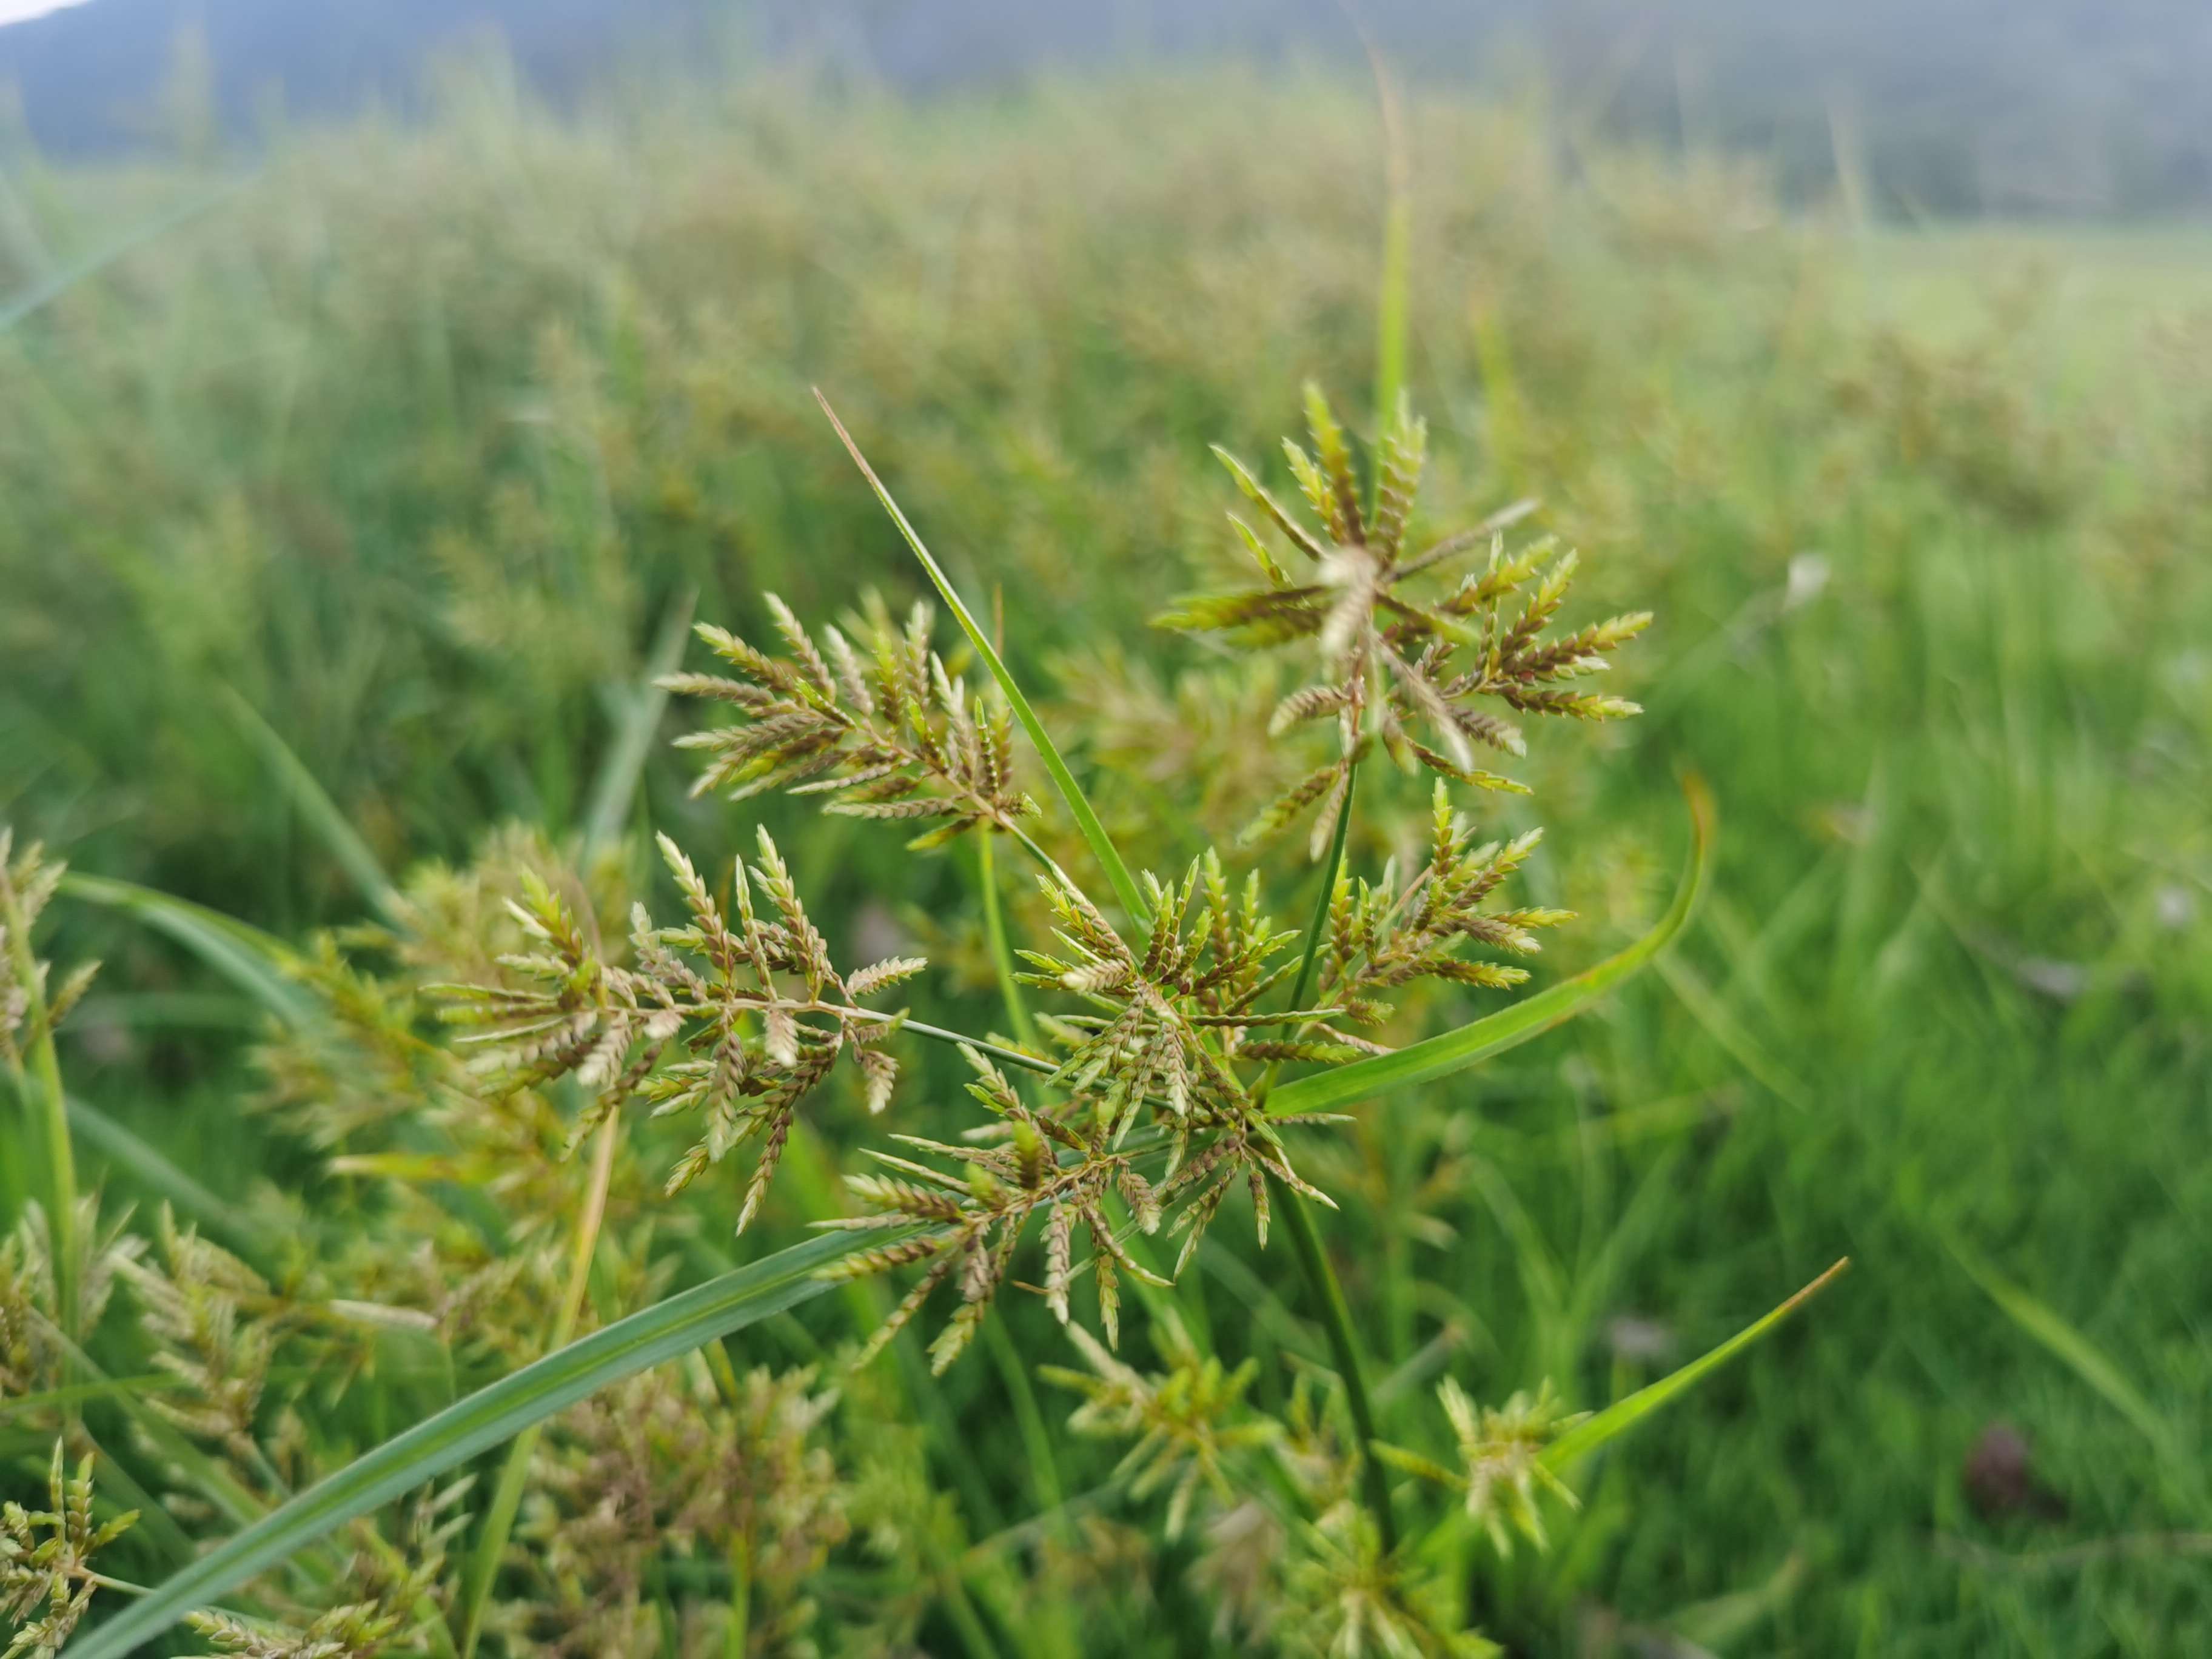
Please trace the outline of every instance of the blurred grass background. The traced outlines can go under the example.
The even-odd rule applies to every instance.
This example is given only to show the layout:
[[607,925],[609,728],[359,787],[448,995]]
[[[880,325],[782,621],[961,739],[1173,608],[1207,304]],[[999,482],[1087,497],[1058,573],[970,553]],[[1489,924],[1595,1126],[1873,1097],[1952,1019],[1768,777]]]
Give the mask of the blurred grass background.
[[[1591,755],[1555,738],[1537,763],[1550,884],[1595,919],[1565,954],[1596,953],[1656,904],[1680,818],[1673,775],[1704,772],[1724,815],[1717,889],[1691,942],[1603,1014],[1459,1085],[1376,1111],[1320,1177],[1347,1201],[1332,1234],[1372,1341],[1418,1398],[1438,1362],[1486,1397],[1551,1373],[1587,1401],[1721,1336],[1845,1251],[1860,1269],[1792,1330],[1633,1443],[1559,1553],[1501,1566],[1482,1592],[1492,1632],[1528,1653],[1598,1652],[1623,1629],[1730,1653],[2172,1655],[2212,1646],[2201,1540],[2212,1527],[2212,1163],[2203,1152],[2212,1066],[2212,237],[2194,228],[1893,228],[1778,204],[1753,165],[1565,143],[1544,108],[1428,98],[1414,104],[1413,393],[1435,428],[1432,508],[1530,494],[1590,562],[1589,604],[1660,613],[1623,680],[1650,712]],[[65,167],[16,149],[0,231],[21,293],[0,342],[0,813],[87,870],[149,882],[289,934],[358,914],[347,879],[271,778],[234,698],[258,710],[390,867],[465,851],[501,819],[576,829],[623,698],[674,609],[744,626],[769,587],[810,616],[915,584],[807,393],[823,385],[962,584],[1002,595],[1012,656],[1099,768],[1101,802],[1155,861],[1189,856],[1156,811],[1178,733],[1231,715],[1146,616],[1227,556],[1211,441],[1264,455],[1314,376],[1356,407],[1370,377],[1381,152],[1370,100],[1334,80],[1230,72],[1054,83],[921,106],[773,82],[558,121],[487,70],[453,78],[432,120],[297,136],[237,188],[211,169]],[[77,917],[64,945],[112,962],[65,1056],[76,1088],[226,1190],[301,1154],[242,1111],[241,1012],[161,946]],[[806,830],[800,872],[835,915],[923,930],[963,878],[850,827]],[[1973,1508],[1960,1469],[1992,1423],[2018,1425],[2063,1517]],[[955,1374],[948,1399],[985,1481],[1018,1513],[1021,1446],[981,1366]],[[724,856],[750,817],[688,799],[682,757],[654,754],[637,816]],[[1997,1274],[2100,1352],[2150,1411],[2129,1413],[1994,1301],[1971,1269]],[[1243,780],[1214,776],[1200,814],[1225,836]],[[1146,1638],[1206,1651],[1196,1616]]]

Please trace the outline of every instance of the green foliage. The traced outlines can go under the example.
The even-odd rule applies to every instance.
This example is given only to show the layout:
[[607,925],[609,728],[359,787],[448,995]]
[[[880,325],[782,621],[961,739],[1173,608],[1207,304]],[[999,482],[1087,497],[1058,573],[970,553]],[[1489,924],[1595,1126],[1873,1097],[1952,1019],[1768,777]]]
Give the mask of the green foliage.
[[[76,866],[39,920],[53,983],[94,957],[108,964],[59,1030],[83,1188],[68,1211],[81,1284],[111,1241],[167,1273],[155,1200],[266,1288],[181,1286],[270,1351],[252,1442],[276,1480],[154,1407],[203,1407],[198,1340],[152,1342],[119,1267],[97,1305],[46,1287],[52,1170],[33,1091],[0,1090],[0,1487],[43,1508],[46,1453],[72,1419],[98,1448],[100,1492],[144,1512],[100,1559],[118,1578],[159,1584],[267,1517],[220,1595],[264,1640],[292,1640],[428,1560],[425,1532],[459,1522],[400,1649],[456,1635],[495,1495],[483,1442],[413,1442],[395,1489],[286,1508],[410,1427],[544,1358],[569,1289],[592,1341],[815,1222],[899,1217],[834,1180],[896,1127],[929,1203],[1010,1208],[1040,1152],[924,1026],[974,1035],[1056,1164],[1067,1047],[1030,1042],[1009,1012],[968,863],[761,793],[734,811],[688,800],[675,720],[640,695],[690,623],[686,603],[749,641],[776,637],[767,589],[834,617],[866,668],[872,586],[898,617],[933,588],[824,437],[806,385],[837,398],[967,597],[964,642],[942,647],[978,731],[1006,705],[988,643],[1127,869],[1181,872],[1209,844],[1241,907],[1237,834],[1344,744],[1270,714],[1300,687],[1337,684],[1318,627],[1261,652],[1147,635],[1142,620],[1179,592],[1255,592],[1249,545],[1218,532],[1224,483],[1205,446],[1265,455],[1304,377],[1364,386],[1371,369],[1377,173],[1371,111],[1316,85],[1228,79],[830,111],[788,91],[561,125],[489,96],[422,129],[293,141],[252,191],[52,296],[0,336],[0,811]],[[1117,1261],[1118,1364],[1170,1377],[1176,1362],[1139,1358],[1172,1308],[1204,1364],[1259,1366],[1223,1429],[1254,1442],[1193,1489],[1180,1542],[1163,1537],[1179,1468],[1146,1501],[1112,1474],[1127,1442],[1042,1430],[1066,1507],[1030,1514],[1042,1488],[1006,1352],[1081,1362],[1030,1296],[957,1300],[967,1254],[938,1291],[991,1351],[927,1377],[910,1337],[860,1373],[842,1368],[932,1261],[870,1279],[779,1281],[781,1310],[702,1351],[717,1399],[763,1365],[844,1397],[806,1443],[828,1453],[850,1530],[798,1527],[794,1589],[740,1575],[716,1542],[623,1559],[641,1572],[639,1641],[723,1652],[732,1621],[854,1651],[1165,1654],[1442,1641],[1470,1619],[1528,1652],[2019,1650],[2039,1656],[2203,1645],[2192,1455],[2210,1372],[2189,1334],[2202,1208],[2207,866],[2200,238],[1876,231],[1848,242],[1816,218],[1774,216],[1755,179],[1577,144],[1523,114],[1413,100],[1407,375],[1431,428],[1400,565],[1454,527],[1545,505],[1498,528],[1509,564],[1545,536],[1589,554],[1579,579],[1666,621],[1625,657],[1618,689],[1648,708],[1566,744],[1489,695],[1464,706],[1515,726],[1552,834],[1468,914],[1580,912],[1529,956],[1437,925],[1389,944],[1426,891],[1437,830],[1371,733],[1345,831],[1350,966],[1370,926],[1398,963],[1528,969],[1525,988],[1405,981],[1384,1023],[1195,1028],[1249,1094],[1284,1044],[1270,1116],[1342,1279],[1351,1364],[1241,1172],[1217,1191],[1221,1220],[1146,1237],[1117,1178],[1095,1195]],[[641,972],[629,908],[692,921],[690,903],[623,826],[664,827],[693,860],[735,938],[734,858],[769,827],[832,965],[917,955],[893,1117],[866,1112],[850,1047],[798,1105],[744,1240],[729,1244],[765,1132],[665,1197],[708,1124],[634,1098],[617,1123],[596,1233],[592,1156],[564,1157],[594,1090],[559,1080],[501,1096],[441,1027],[437,983],[554,996],[497,959],[553,955],[505,906],[565,905],[601,975]],[[1495,1407],[1547,1380],[1576,1409],[1568,1452],[1665,1401],[1664,1431],[1608,1438],[1510,1559],[1467,1516],[1436,1383]],[[1316,426],[1299,464],[1249,471],[1325,550],[1347,466],[1363,531],[1378,524],[1382,423]],[[167,175],[74,177],[10,155],[11,185],[64,256],[189,190]],[[1146,890],[1115,881],[1022,735],[1019,824],[1141,963]],[[520,1613],[602,1588],[543,1573],[565,1474],[531,1452],[519,1524],[488,1593],[490,1652],[530,1650]],[[1333,1371],[1365,1368],[1377,1435],[1421,1449],[1451,1484],[1392,1473],[1397,1519],[1422,1553],[1384,1551]],[[1667,1385],[1849,1243],[1858,1282],[1693,1393]],[[682,1448],[573,1438],[550,1392],[489,1430],[687,1490]],[[1703,775],[1728,810],[1696,917],[1661,909],[1680,814],[1668,775]],[[1969,1507],[1957,1465],[1993,1419],[2069,1513]],[[1454,869],[1535,827],[1529,801],[1449,781]],[[1158,1199],[1177,1119],[1163,1085],[1118,1148]],[[1008,882],[1004,934],[1074,966],[1042,890]],[[1302,921],[1333,896],[1286,860],[1262,860],[1259,913]],[[1441,615],[1491,538],[1413,574],[1407,602]],[[1089,1323],[1098,1270],[1087,1223],[1072,1218],[1064,1286]],[[1238,508],[1290,583],[1321,567],[1267,514]],[[1045,1289],[1051,1209],[997,1285]],[[908,1237],[899,1224],[805,1246],[826,1261]],[[1386,664],[1408,741],[1454,758]],[[379,872],[404,903],[323,939],[317,924],[353,921]],[[220,690],[233,685],[298,765],[287,768]],[[427,1528],[397,1506],[427,1481],[446,1489]],[[1113,1021],[1065,985],[1039,1011]],[[933,678],[920,704],[941,747],[951,730]],[[651,1077],[705,1057],[673,1036]]]

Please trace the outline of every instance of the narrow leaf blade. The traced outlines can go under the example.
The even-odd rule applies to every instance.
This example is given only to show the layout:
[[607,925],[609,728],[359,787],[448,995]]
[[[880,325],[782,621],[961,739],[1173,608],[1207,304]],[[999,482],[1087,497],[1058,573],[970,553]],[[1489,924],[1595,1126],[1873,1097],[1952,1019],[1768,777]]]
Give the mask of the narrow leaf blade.
[[1693,778],[1684,786],[1692,812],[1692,838],[1687,868],[1669,908],[1651,930],[1627,948],[1588,969],[1485,1018],[1397,1050],[1295,1080],[1274,1090],[1269,1103],[1273,1113],[1291,1115],[1331,1109],[1369,1097],[1435,1080],[1478,1064],[1564,1024],[1645,966],[1681,931],[1696,908],[1707,877],[1713,823],[1711,794]]
[[375,854],[301,758],[244,696],[228,685],[218,686],[219,696],[233,722],[261,756],[278,785],[301,817],[371,906],[387,921],[398,918],[400,904],[398,895]]
[[854,1248],[850,1240],[833,1236],[808,1241],[683,1292],[576,1341],[456,1403],[306,1490],[161,1584],[77,1644],[73,1659],[122,1659],[183,1618],[331,1532],[616,1382],[795,1305],[831,1287],[818,1270]]
[[1599,1412],[1559,1437],[1540,1454],[1542,1462],[1555,1472],[1564,1470],[1661,1409],[1740,1352],[1765,1337],[1849,1269],[1850,1258],[1843,1258],[1768,1314],[1689,1364]]
[[630,690],[629,704],[594,785],[582,836],[585,855],[612,842],[620,833],[632,805],[670,693],[659,683],[678,668],[689,638],[697,596],[695,590],[683,594],[670,606],[649,656],[642,683]]
[[1946,1235],[1943,1242],[1960,1267],[2013,1322],[2073,1371],[2142,1434],[2160,1455],[2179,1464],[2186,1464],[2185,1443],[2172,1421],[2160,1412],[2107,1354],[2055,1310],[2000,1273],[1960,1239]]
[[101,1152],[148,1191],[163,1199],[260,1264],[276,1258],[270,1242],[234,1201],[226,1200],[174,1164],[167,1155],[122,1123],[83,1100],[70,1096],[66,1104],[72,1131],[81,1140]]
[[73,872],[64,875],[59,891],[66,896],[122,912],[167,935],[288,1023],[295,1026],[308,1023],[310,1005],[305,992],[288,976],[286,968],[295,958],[289,948],[271,935],[206,907],[128,882]]
[[1009,702],[1126,912],[1134,920],[1148,920],[1150,913],[1127,866],[1036,713],[991,642],[855,443],[818,387],[814,392],[830,423]]

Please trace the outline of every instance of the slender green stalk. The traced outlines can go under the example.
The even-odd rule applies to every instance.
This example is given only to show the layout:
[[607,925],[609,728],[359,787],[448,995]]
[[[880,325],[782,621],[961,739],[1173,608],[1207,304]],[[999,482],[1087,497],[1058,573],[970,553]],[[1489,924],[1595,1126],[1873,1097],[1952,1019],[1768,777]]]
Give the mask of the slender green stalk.
[[1373,1515],[1384,1553],[1395,1552],[1398,1538],[1386,1471],[1375,1449],[1379,1439],[1346,1298],[1328,1260],[1307,1204],[1295,1193],[1277,1184],[1280,1211],[1304,1275],[1322,1304],[1322,1322],[1336,1367],[1345,1384],[1347,1403],[1360,1445],[1364,1501]]
[[978,877],[986,931],[1011,1031],[1018,1042],[1026,1046],[1035,1046],[1036,1031],[1018,982],[996,879],[994,843],[988,828],[978,835]]
[[1395,414],[1406,377],[1409,301],[1412,199],[1408,153],[1396,91],[1378,52],[1370,41],[1367,47],[1376,86],[1384,136],[1387,201],[1377,315],[1376,432],[1386,432]]
[[1044,870],[1069,885],[1073,885],[1060,866],[1030,835],[1018,824],[1004,825],[1005,830],[1032,858]]
[[[1395,1552],[1398,1540],[1386,1472],[1373,1449],[1377,1441],[1374,1414],[1346,1301],[1328,1260],[1306,1202],[1299,1194],[1276,1182],[1277,1204],[1308,1286],[1321,1306],[1323,1325],[1360,1443],[1364,1498],[1373,1515],[1383,1551]],[[1345,789],[1289,1006],[1303,1009],[1310,991],[1330,902],[1342,864],[1356,793],[1357,762],[1347,767]],[[1263,1111],[1279,1066],[1271,1066],[1255,1093],[1255,1105]]]
[[2175,1486],[2183,1503],[2202,1510],[2207,1498],[2197,1473],[2203,1464],[2189,1452],[2187,1437],[2172,1418],[2158,1410],[2142,1389],[2105,1351],[2051,1308],[2003,1274],[1946,1227],[1937,1236],[1968,1275],[2021,1329],[2069,1368],[2142,1434],[2154,1453],[2162,1477]]
[[1054,1513],[1065,1499],[1047,1427],[1021,1354],[999,1318],[984,1321],[982,1334],[986,1346],[1006,1385],[1030,1467],[1038,1506],[1043,1512]]
[[234,1250],[259,1267],[267,1268],[277,1257],[272,1241],[251,1217],[180,1169],[161,1152],[127,1127],[80,1098],[70,1097],[66,1109],[74,1131],[94,1153],[105,1156],[111,1174],[118,1170],[194,1219],[204,1231],[222,1236]]
[[[1060,1069],[1055,1061],[924,1022],[887,1016],[885,1019],[896,1019],[900,1030],[940,1042],[973,1048],[979,1054],[996,1061],[1034,1073],[1048,1074]],[[858,1010],[859,1018],[869,1018],[872,1011]]]
[[[902,1333],[885,1358],[896,1360],[887,1376],[909,1413],[946,1454],[974,1521],[988,1531],[996,1526],[973,1461],[957,1456],[960,1439],[943,1395],[913,1352],[912,1332]],[[830,1158],[818,1135],[803,1119],[795,1125],[785,1154],[787,1167],[805,1191],[805,1206],[823,1217],[837,1215]],[[996,1659],[996,1650],[975,1611],[957,1565],[933,1547],[930,1566],[939,1575],[938,1592],[970,1659]],[[888,1311],[879,1281],[868,1278],[846,1278],[836,1286],[852,1316],[856,1332],[864,1336],[881,1324]],[[853,1238],[851,1234],[830,1233],[823,1237]]]
[[642,681],[629,691],[627,704],[617,722],[612,741],[594,785],[581,836],[580,865],[618,836],[632,809],[669,695],[659,682],[680,666],[696,602],[696,591],[687,591],[672,603],[649,653]]
[[972,1659],[997,1659],[998,1650],[969,1596],[961,1574],[961,1565],[937,1541],[934,1532],[924,1530],[931,1566],[939,1579],[942,1603]]
[[9,945],[10,969],[25,1000],[24,1024],[35,1034],[27,1057],[37,1097],[34,1108],[46,1145],[57,1311],[64,1335],[74,1338],[77,1333],[76,1225],[77,1184],[66,1096],[49,1019],[44,986],[33,951],[29,928],[12,880],[0,869],[0,923],[4,923]]
[[288,974],[299,957],[288,945],[270,934],[209,908],[135,884],[72,872],[63,878],[59,896],[123,912],[170,938],[295,1030],[307,1028],[315,1018],[312,996]]
[[[1055,1517],[1055,1529],[1064,1540],[1073,1537],[1061,1509],[1065,1495],[1050,1437],[1023,1359],[1000,1319],[985,1320],[981,1335],[1005,1384],[1030,1466],[1032,1481],[1039,1510]],[[978,873],[986,930],[1007,1018],[1017,1042],[1036,1047],[1036,1029],[1019,985],[996,880],[994,842],[987,829],[978,841]],[[1060,1650],[1073,1650],[1064,1613],[1056,1606],[1051,1613]]]
[[750,1540],[748,1533],[741,1529],[730,1543],[729,1561],[732,1581],[729,1619],[726,1630],[724,1647],[725,1659],[745,1659],[750,1626],[750,1605],[752,1575]]
[[388,921],[400,919],[403,901],[373,851],[307,765],[249,702],[228,684],[217,684],[216,698],[240,732],[260,754],[284,795],[370,905]]
[[[1005,1382],[1030,1458],[1040,1507],[1050,1510],[1060,1504],[1062,1490],[1050,1441],[1023,1361],[998,1320],[985,1321],[985,1340]],[[1036,1030],[1015,972],[1014,960],[997,887],[994,842],[988,830],[978,840],[978,874],[986,929],[1008,1020],[1018,1041],[1034,1047]]]
[[[1288,1006],[1292,1009],[1304,1009],[1311,991],[1322,934],[1325,930],[1332,897],[1341,872],[1358,779],[1358,763],[1356,759],[1347,764],[1343,799],[1332,835],[1330,848],[1304,942],[1302,957]],[[1281,1066],[1279,1060],[1271,1065],[1257,1091],[1255,1099],[1262,1108],[1271,1093]]]
[[[479,1643],[490,1591],[514,1528],[534,1449],[542,1431],[542,1421],[526,1426],[510,1446],[476,1553],[471,1565],[460,1651],[462,1659],[472,1659]],[[588,1286],[591,1267],[603,1223],[620,1135],[620,1115],[609,1116],[597,1136],[585,1207],[574,1237],[568,1279],[545,1348],[549,1354],[562,1350],[571,1340]]]

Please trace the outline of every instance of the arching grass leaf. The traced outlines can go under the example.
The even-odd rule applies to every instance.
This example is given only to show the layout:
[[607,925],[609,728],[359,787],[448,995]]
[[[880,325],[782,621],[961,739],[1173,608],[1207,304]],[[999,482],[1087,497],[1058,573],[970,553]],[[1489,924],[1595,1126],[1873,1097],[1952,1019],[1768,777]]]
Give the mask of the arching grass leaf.
[[72,1650],[72,1659],[123,1659],[190,1613],[235,1589],[343,1525],[419,1486],[605,1387],[773,1315],[832,1288],[817,1271],[854,1248],[849,1238],[826,1236],[801,1243],[678,1295],[578,1340],[456,1403],[310,1487],[153,1589],[107,1624],[88,1633]]

